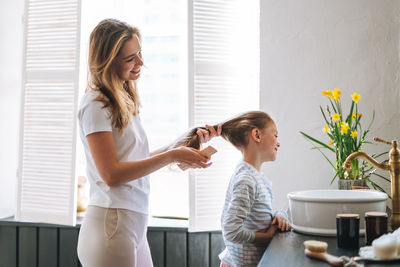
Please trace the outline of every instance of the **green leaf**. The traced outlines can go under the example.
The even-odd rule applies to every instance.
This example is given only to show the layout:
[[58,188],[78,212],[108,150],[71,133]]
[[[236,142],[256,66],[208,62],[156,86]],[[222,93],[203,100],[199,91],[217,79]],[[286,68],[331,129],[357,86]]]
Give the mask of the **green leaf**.
[[326,150],[326,147],[319,147],[313,146],[315,147],[309,148],[313,150],[316,149],[321,149],[325,148]]
[[386,152],[382,152],[382,153],[375,155],[377,154],[373,154],[371,157],[375,159],[380,157],[381,156],[389,153],[387,150]]
[[335,150],[334,149],[330,147],[326,144],[316,139],[301,131],[299,132],[306,138],[316,143],[333,152],[334,154],[335,152]]
[[313,145],[317,150],[318,148],[318,150],[325,158],[330,164],[335,170],[336,168],[335,166],[331,161],[325,154],[325,152],[324,154],[322,150],[321,150],[317,147],[316,147]]
[[373,109],[373,113],[371,121],[366,131],[368,132],[369,131],[372,124],[375,118],[375,112]]
[[308,141],[312,144],[313,148],[318,150],[324,157],[335,170],[336,168],[335,166],[331,161],[320,148],[315,146],[315,145],[311,142],[315,140],[316,143],[323,145],[323,148],[327,148],[334,152],[335,151],[323,143],[311,137],[303,132],[300,131],[301,134],[307,138],[309,138]]
[[326,124],[330,124],[327,119],[325,114],[321,106],[320,105],[320,109],[326,123]]
[[341,118],[343,122],[343,120],[342,113],[343,115],[341,104],[340,97],[338,101],[334,100],[336,101],[334,101],[336,105],[336,107],[338,111],[342,118]]
[[336,172],[335,176],[333,178],[330,183],[330,186],[334,181],[337,176],[338,176],[338,172]]
[[354,101],[352,101],[352,102],[349,115],[347,116],[346,120],[348,123],[351,128],[351,125],[352,117],[354,106]]
[[381,175],[374,172],[371,173],[371,174],[381,178],[385,180],[390,183],[391,182],[390,179],[387,178]]
[[335,107],[334,102],[333,104],[332,99],[329,98],[329,100],[333,109],[335,113],[338,113],[337,109]]
[[391,200],[391,196],[381,187],[377,184],[372,181],[372,180],[368,178],[367,181],[372,185],[374,189],[377,189],[384,193],[386,193]]

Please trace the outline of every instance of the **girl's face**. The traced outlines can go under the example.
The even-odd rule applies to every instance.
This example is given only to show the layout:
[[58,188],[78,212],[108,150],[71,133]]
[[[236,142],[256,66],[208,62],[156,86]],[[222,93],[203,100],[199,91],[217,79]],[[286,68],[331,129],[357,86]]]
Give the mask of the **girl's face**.
[[138,38],[135,34],[130,40],[126,41],[119,54],[117,60],[117,73],[120,79],[124,81],[137,80],[140,76],[141,68],[143,65],[143,61],[141,51],[141,46]]
[[261,135],[260,142],[261,148],[262,158],[264,162],[269,161],[274,161],[276,158],[277,153],[279,146],[280,148],[280,144],[278,141],[278,132],[275,124],[272,120],[271,122],[269,122],[267,127],[261,131]]

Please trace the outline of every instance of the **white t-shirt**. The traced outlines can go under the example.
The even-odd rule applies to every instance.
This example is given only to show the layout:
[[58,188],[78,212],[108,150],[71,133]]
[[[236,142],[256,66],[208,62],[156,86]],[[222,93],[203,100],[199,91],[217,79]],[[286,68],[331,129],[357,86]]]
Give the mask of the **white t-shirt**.
[[149,149],[147,137],[142,126],[138,116],[133,116],[131,121],[127,127],[120,133],[117,129],[112,126],[109,108],[103,108],[103,102],[93,100],[101,93],[94,91],[88,91],[83,97],[81,101],[78,113],[80,132],[80,137],[83,143],[86,156],[87,171],[87,175],[90,186],[90,198],[89,205],[92,205],[107,208],[122,208],[145,214],[148,213],[149,176],[145,176],[127,183],[109,187],[102,179],[96,167],[87,142],[86,136],[92,133],[108,131],[112,133],[117,154],[118,161],[136,161],[145,159],[149,157]]

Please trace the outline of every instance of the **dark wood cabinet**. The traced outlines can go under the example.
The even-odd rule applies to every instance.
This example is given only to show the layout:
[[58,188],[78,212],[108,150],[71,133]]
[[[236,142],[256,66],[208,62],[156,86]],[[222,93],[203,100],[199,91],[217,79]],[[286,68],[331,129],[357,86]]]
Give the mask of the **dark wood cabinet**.
[[[74,227],[36,223],[19,222],[11,218],[0,220],[0,267],[77,267],[81,266],[77,256],[76,250],[80,226],[80,222]],[[163,226],[163,220],[161,219],[154,225],[149,224],[147,235],[154,265],[156,267],[219,267],[220,262],[217,255],[224,249],[224,245],[220,231],[195,233],[189,233],[186,227],[167,227]],[[168,225],[171,225],[171,221],[168,221]]]

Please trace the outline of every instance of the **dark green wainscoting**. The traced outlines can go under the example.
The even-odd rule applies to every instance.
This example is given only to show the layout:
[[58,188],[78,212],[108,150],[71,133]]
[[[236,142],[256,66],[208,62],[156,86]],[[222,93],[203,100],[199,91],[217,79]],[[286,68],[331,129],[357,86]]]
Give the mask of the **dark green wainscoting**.
[[[20,222],[10,218],[0,220],[0,267],[79,267],[81,265],[77,257],[76,249],[80,225],[79,220],[76,227],[36,223]],[[189,233],[185,224],[177,220],[157,219],[151,219],[149,223],[148,231],[147,235],[154,265],[156,267],[219,267],[220,262],[217,256],[224,248],[221,232],[209,232]]]

